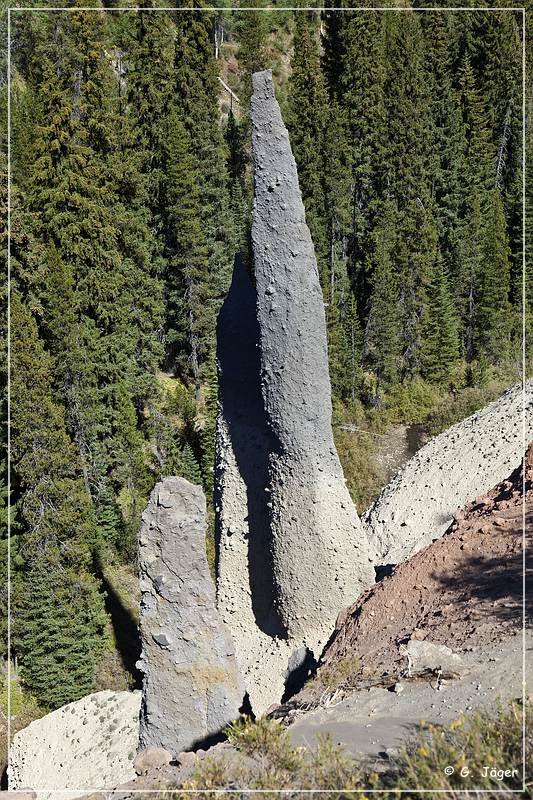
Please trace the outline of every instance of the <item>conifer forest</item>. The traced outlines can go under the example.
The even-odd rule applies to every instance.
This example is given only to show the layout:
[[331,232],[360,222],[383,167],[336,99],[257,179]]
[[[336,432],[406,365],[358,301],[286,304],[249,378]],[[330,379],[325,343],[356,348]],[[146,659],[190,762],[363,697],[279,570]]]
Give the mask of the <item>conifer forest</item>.
[[[180,475],[202,485],[212,506],[215,422],[217,405],[216,322],[238,252],[253,276],[249,244],[252,201],[249,106],[252,71],[271,67],[281,109],[289,130],[325,301],[336,443],[352,496],[361,514],[385,484],[379,444],[401,425],[429,436],[464,418],[522,378],[523,317],[528,332],[533,291],[527,284],[523,309],[523,19],[520,10],[426,10],[432,1],[380,11],[315,9],[251,8],[158,9],[159,0],[145,0],[145,10],[121,11],[122,0],[68,0],[69,11],[45,11],[47,3],[30,0],[31,11],[11,11],[11,293],[10,297],[11,493],[11,654],[20,691],[19,705],[37,715],[101,688],[131,688],[137,685],[135,629],[137,532],[150,491],[161,476]],[[7,315],[2,311],[1,557],[5,569],[7,546]],[[8,203],[7,130],[3,124],[0,153],[3,221]],[[6,581],[0,594],[2,658],[7,658]],[[532,107],[531,74],[526,70],[526,123]],[[1,89],[3,123],[7,116],[8,88],[4,77]],[[533,160],[533,142],[526,126],[527,165]],[[7,251],[7,222],[2,222],[2,247]],[[532,205],[528,205],[525,230],[533,225]],[[208,544],[210,562],[215,561],[212,532]]]

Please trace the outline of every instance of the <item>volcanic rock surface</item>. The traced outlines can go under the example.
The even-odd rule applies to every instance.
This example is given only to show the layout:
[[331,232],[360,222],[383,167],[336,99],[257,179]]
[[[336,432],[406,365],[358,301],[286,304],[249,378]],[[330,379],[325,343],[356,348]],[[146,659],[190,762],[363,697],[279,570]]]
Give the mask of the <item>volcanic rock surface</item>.
[[251,107],[254,188],[252,240],[257,290],[257,315],[260,334],[261,386],[267,420],[273,439],[269,460],[269,510],[277,610],[287,635],[316,641],[328,635],[339,608],[366,588],[374,579],[369,547],[359,519],[348,492],[333,441],[331,422],[331,397],[324,306],[313,245],[305,217],[296,168],[287,133],[274,92],[271,70],[254,74]]
[[123,692],[103,691],[92,694],[58,709],[33,722],[15,735],[10,751],[9,780],[11,789],[18,790],[29,787],[36,791],[37,800],[54,800],[58,790],[68,790],[59,796],[72,798],[82,796],[92,789],[106,789],[135,778],[133,765],[138,741],[139,713],[141,697],[140,692]]
[[[505,480],[487,494],[478,498],[456,514],[445,535],[394,569],[392,575],[384,578],[339,616],[335,632],[323,656],[324,668],[330,667],[348,656],[360,658],[362,680],[393,678],[407,669],[408,662],[405,644],[410,640],[425,641],[445,645],[455,651],[497,643],[522,628],[522,526],[523,471],[521,465]],[[525,490],[526,531],[531,538],[533,518],[533,446],[529,446],[526,457],[524,482]]]
[[255,626],[269,635],[283,635],[283,629],[277,616],[271,545],[268,483],[268,467],[272,438],[267,426],[260,386],[259,331],[256,314],[256,294],[249,275],[241,261],[237,257],[231,286],[218,318],[217,331],[217,357],[219,369],[219,402],[217,422],[215,485],[215,500],[217,531],[217,602],[234,631]]
[[533,380],[528,380],[523,393],[521,385],[511,388],[498,399],[434,438],[416,453],[385,488],[380,496],[362,518],[370,544],[375,551],[376,564],[397,564],[407,559],[446,531],[456,511],[506,478],[521,460],[524,444],[523,427],[523,407],[525,403],[525,442],[533,439]]
[[294,159],[273,89],[271,71],[253,75],[252,118],[255,192],[252,235],[257,291],[241,262],[236,261],[232,284],[218,319],[219,398],[215,478],[215,500],[217,543],[217,600],[219,611],[235,637],[236,651],[254,713],[259,714],[281,698],[294,672],[306,672],[306,659],[316,657],[329,637],[339,609],[375,580],[368,544],[347,489],[333,441],[324,307],[312,241],[307,227]]
[[182,478],[170,477],[155,486],[143,516],[139,539],[139,561],[141,597],[140,629],[142,641],[142,652],[138,665],[144,674],[140,730],[140,748],[161,747],[173,754],[189,749],[217,735],[230,722],[238,716],[244,692],[239,675],[230,633],[216,610],[214,586],[210,575],[205,552],[206,508],[202,489]]
[[253,710],[258,714],[282,698],[285,682],[284,673],[295,644],[285,638],[283,626],[277,614],[269,506],[269,458],[273,438],[268,428],[261,391],[260,372],[259,329],[256,312],[256,291],[242,261],[237,257],[231,285],[219,315],[217,326],[217,354],[219,381],[215,469],[215,495],[217,562],[217,605],[224,622],[231,628],[239,664]]

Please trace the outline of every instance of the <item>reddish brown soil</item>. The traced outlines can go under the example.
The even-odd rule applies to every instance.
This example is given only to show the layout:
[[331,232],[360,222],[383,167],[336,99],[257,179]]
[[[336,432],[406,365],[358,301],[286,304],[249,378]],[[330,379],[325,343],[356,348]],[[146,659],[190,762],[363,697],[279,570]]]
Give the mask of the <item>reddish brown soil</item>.
[[[363,678],[378,678],[398,674],[398,665],[402,660],[397,647],[410,638],[425,639],[446,645],[457,651],[497,642],[522,627],[523,527],[522,522],[523,473],[521,465],[508,479],[458,513],[444,536],[406,562],[396,567],[392,573],[369,590],[352,606],[340,614],[335,631],[323,657],[324,665],[335,665],[346,656],[360,658]],[[533,442],[529,447],[524,461],[525,469],[526,530],[530,535],[533,518]]]

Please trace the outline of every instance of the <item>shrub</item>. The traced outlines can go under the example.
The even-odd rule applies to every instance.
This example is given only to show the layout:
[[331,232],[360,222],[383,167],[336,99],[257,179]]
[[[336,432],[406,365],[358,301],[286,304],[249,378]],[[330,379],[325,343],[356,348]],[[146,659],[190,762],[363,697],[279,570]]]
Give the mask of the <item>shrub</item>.
[[330,665],[323,666],[319,671],[315,679],[315,683],[329,689],[337,688],[342,686],[347,688],[353,685],[353,681],[360,672],[361,668],[361,662],[359,658],[355,656],[346,656],[335,663]]
[[[398,777],[394,782],[394,789],[435,789],[435,794],[424,792],[424,798],[443,798],[436,790],[446,790],[445,797],[456,798],[459,791],[478,789],[493,792],[493,796],[501,797],[508,791],[522,789],[523,749],[523,707],[514,701],[507,707],[503,707],[494,715],[477,712],[467,718],[461,717],[444,729],[433,726],[420,730],[418,741],[400,756]],[[525,764],[530,763],[533,752],[533,737],[531,733],[531,723],[533,719],[533,703],[526,705],[526,741]],[[490,772],[490,769],[515,771],[514,775],[498,777]],[[378,776],[373,776],[374,786],[383,785]],[[450,767],[454,769],[451,775],[446,774]]]
[[[209,757],[199,763],[190,779],[172,795],[173,800],[209,800],[213,790],[226,789],[226,797],[242,800],[247,797],[249,790],[262,790],[262,797],[280,797],[276,792],[283,791],[283,798],[299,798],[302,790],[319,790],[321,800],[369,800],[364,793],[379,790],[384,800],[399,800],[398,790],[413,790],[408,797],[419,800],[442,800],[461,797],[458,792],[484,790],[488,797],[499,798],[522,787],[522,708],[517,702],[491,715],[479,712],[466,719],[458,719],[445,729],[434,727],[421,727],[414,740],[385,774],[364,773],[360,765],[349,757],[327,737],[320,738],[313,749],[297,747],[291,741],[288,731],[276,720],[263,719],[253,722],[244,718],[228,728],[228,739],[244,758],[225,761]],[[517,770],[517,775],[500,780],[489,773],[492,767],[499,769]],[[526,741],[526,763],[531,759],[533,738],[530,732]],[[526,731],[530,728],[533,707],[530,703],[527,707]],[[446,776],[445,767],[454,767],[452,776]],[[488,767],[486,776],[482,766]]]

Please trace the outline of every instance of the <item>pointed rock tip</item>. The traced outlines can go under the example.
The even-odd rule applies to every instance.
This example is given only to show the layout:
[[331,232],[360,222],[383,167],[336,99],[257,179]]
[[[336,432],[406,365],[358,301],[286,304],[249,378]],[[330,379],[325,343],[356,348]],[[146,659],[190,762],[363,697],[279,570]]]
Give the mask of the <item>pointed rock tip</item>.
[[274,96],[274,89],[271,68],[266,70],[260,71],[252,74],[252,86],[254,94],[260,91],[264,91],[269,95]]

